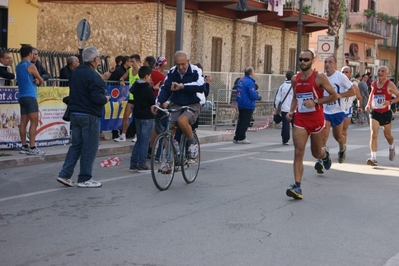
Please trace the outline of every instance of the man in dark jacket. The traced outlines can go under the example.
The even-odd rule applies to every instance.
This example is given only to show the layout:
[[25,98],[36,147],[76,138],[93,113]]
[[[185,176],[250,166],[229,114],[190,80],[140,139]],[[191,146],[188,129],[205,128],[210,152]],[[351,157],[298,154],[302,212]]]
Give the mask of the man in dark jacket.
[[43,66],[41,62],[38,59],[38,50],[35,48],[33,48],[33,54],[31,63],[35,65],[38,71],[40,76],[42,77],[44,81],[47,81],[50,77],[50,75]]
[[67,65],[63,67],[60,71],[60,75],[59,78],[63,80],[65,80],[63,81],[60,82],[60,86],[63,87],[68,87],[69,85],[69,81],[65,81],[66,80],[69,80],[71,74],[74,69],[80,65],[79,60],[76,56],[70,56],[67,60]]
[[3,86],[10,86],[11,84],[10,80],[13,79],[15,79],[15,74],[9,72],[9,69],[12,62],[12,59],[10,53],[6,52],[1,52],[0,55],[0,77],[1,77],[0,81],[0,85]]
[[239,112],[239,117],[233,141],[233,143],[238,144],[250,144],[251,142],[246,139],[246,131],[250,124],[251,117],[255,108],[255,101],[259,99],[260,97],[255,88],[254,71],[253,67],[247,67],[245,70],[245,76],[240,79],[237,84],[236,100]]
[[176,112],[172,114],[172,121],[177,123],[179,127],[187,137],[188,153],[192,159],[196,159],[198,156],[198,145],[194,140],[191,126],[196,120],[199,115],[200,109],[200,98],[197,97],[197,92],[204,93],[204,80],[201,69],[196,66],[189,63],[189,59],[187,53],[183,51],[177,51],[175,54],[175,61],[176,65],[170,69],[164,82],[164,84],[160,89],[156,103],[158,106],[162,104],[165,109],[170,102],[170,108],[178,108],[182,106],[190,106],[193,110],[187,110],[182,113]]
[[93,46],[89,46],[83,50],[82,57],[84,64],[79,66],[73,71],[69,80],[70,96],[68,107],[71,113],[70,119],[72,135],[72,145],[70,146],[62,168],[59,174],[58,182],[71,187],[76,185],[71,178],[76,164],[80,157],[80,171],[78,178],[77,186],[85,188],[100,187],[102,184],[92,179],[92,170],[96,154],[98,150],[100,131],[100,118],[105,104],[109,101],[110,96],[106,96],[105,83],[101,76],[95,71],[100,61],[97,49]]

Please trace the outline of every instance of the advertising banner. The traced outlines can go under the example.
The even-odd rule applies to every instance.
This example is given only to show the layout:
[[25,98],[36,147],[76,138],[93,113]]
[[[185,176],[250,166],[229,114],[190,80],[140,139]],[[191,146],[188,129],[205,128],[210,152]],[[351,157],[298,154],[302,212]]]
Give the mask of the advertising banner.
[[[69,95],[69,87],[38,87],[39,121],[37,131],[36,142],[38,147],[57,145],[61,145],[69,143],[69,139],[70,123],[61,119],[67,107],[62,101],[63,98]],[[17,97],[18,91],[18,87],[0,87],[0,149],[13,149],[21,146],[21,142],[19,132],[19,126],[21,121],[20,108]],[[101,130],[104,131],[122,129],[122,121],[127,102],[129,91],[129,86],[118,86],[108,85],[106,88],[108,93],[111,97],[110,101],[105,105],[101,119]],[[27,136],[27,143],[29,143],[29,133]],[[26,131],[29,132],[29,123]]]

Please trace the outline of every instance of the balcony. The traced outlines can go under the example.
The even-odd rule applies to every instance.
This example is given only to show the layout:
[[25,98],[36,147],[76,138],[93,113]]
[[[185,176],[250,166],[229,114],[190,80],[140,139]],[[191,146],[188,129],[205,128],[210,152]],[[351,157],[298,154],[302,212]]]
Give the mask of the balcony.
[[350,13],[347,17],[346,28],[346,32],[358,35],[367,38],[375,40],[388,38],[390,36],[391,28],[391,24],[388,23],[376,17],[368,17],[362,14]]

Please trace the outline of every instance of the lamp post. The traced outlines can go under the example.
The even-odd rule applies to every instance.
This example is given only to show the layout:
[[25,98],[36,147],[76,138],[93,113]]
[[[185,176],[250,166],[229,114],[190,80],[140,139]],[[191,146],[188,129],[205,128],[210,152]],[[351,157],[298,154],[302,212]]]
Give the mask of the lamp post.
[[185,1],[186,0],[177,0],[176,13],[176,17],[175,36],[175,52],[183,49],[183,39],[184,21]]
[[298,24],[297,43],[296,63],[296,71],[299,71],[299,55],[301,51],[301,47],[302,29],[303,23],[302,19],[303,9],[303,0],[299,0],[299,11]]

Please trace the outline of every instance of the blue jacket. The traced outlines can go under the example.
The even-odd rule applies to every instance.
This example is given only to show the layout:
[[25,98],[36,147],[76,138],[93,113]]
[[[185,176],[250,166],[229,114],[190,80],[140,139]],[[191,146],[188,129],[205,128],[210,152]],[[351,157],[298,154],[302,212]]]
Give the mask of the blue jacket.
[[244,76],[238,81],[237,85],[237,89],[236,100],[239,108],[253,110],[255,109],[255,101],[259,99],[259,96],[255,89],[255,80],[249,76]]
[[[204,79],[202,76],[202,71],[197,66],[189,64],[186,72],[182,77],[178,70],[175,66],[170,69],[166,77],[163,85],[160,89],[157,100],[156,101],[162,104],[168,100],[176,104],[181,106],[191,104],[199,103],[200,99],[196,95],[197,92],[204,92],[205,87],[204,84]],[[172,93],[171,88],[172,82],[183,83],[185,88]]]
[[71,112],[76,112],[94,115],[95,116],[101,117],[104,106],[107,102],[105,84],[99,73],[97,73],[94,69],[87,65],[80,65],[73,71],[69,79],[70,95],[68,107],[69,107]]

